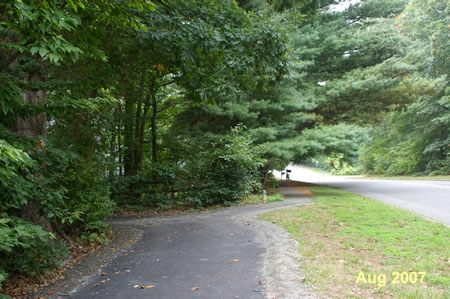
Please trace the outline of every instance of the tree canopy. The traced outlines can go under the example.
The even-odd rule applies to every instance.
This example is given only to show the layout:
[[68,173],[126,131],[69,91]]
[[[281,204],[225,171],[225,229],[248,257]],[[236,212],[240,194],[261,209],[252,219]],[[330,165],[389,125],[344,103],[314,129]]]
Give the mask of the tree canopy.
[[242,0],[238,1],[205,0],[195,1],[171,0],[139,1],[135,0],[59,1],[5,0],[0,4],[0,283],[9,275],[42,273],[57,268],[76,237],[94,243],[108,239],[108,227],[105,220],[117,207],[167,209],[173,207],[201,207],[217,203],[229,205],[270,186],[272,169],[284,169],[289,163],[312,162],[335,171],[362,172],[377,174],[449,174],[449,91],[448,2],[443,0],[364,0],[339,10],[336,5],[345,1]]

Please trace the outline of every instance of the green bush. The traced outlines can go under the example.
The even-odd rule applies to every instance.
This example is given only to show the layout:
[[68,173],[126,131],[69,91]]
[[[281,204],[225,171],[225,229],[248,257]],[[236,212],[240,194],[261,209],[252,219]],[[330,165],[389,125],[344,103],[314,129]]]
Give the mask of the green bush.
[[19,218],[27,213],[31,203],[40,210],[31,213],[39,213],[46,224],[73,234],[80,234],[85,231],[94,232],[105,235],[108,228],[104,219],[111,214],[114,206],[109,197],[108,189],[102,176],[102,168],[85,162],[83,158],[71,151],[58,148],[51,140],[39,140],[15,136],[5,129],[0,131],[0,240],[0,279],[4,279],[10,274],[18,273],[22,274],[35,275],[55,269],[59,267],[63,258],[67,255],[67,248],[64,243],[56,240],[54,235],[43,230],[41,226],[30,223]]
[[229,205],[245,197],[253,191],[258,191],[262,189],[260,175],[257,171],[259,167],[263,166],[264,162],[262,155],[265,149],[263,147],[253,145],[251,138],[245,133],[243,127],[239,126],[233,129],[226,137],[221,140],[211,141],[203,139],[195,142],[191,151],[192,154],[189,160],[186,160],[183,169],[183,179],[185,187],[192,189],[187,194],[187,200],[191,205],[200,206],[217,203],[222,203]]
[[91,168],[82,167],[82,161],[74,161],[68,170],[64,183],[71,188],[67,193],[67,208],[71,211],[75,211],[79,214],[79,218],[76,223],[77,229],[83,231],[102,232],[110,228],[105,222],[106,217],[112,215],[115,203],[110,199],[106,181],[101,176],[97,167],[93,164]]
[[328,157],[326,156],[319,156],[311,159],[310,163],[314,167],[322,169],[334,175],[357,175],[362,173],[361,167],[356,159],[350,160],[353,163],[351,163],[343,158],[345,157],[341,154],[334,154]]
[[68,249],[65,244],[56,240],[54,234],[44,231],[41,227],[22,220],[16,217],[10,217],[3,215],[0,219],[0,277],[4,279],[10,274],[16,273],[20,274],[35,275],[53,270],[60,267],[64,259],[68,254]]
[[8,142],[6,140],[0,139],[0,194],[2,194],[2,198],[0,202],[0,209],[5,210],[10,208],[14,208],[18,209],[22,206],[26,204],[28,200],[32,197],[32,182],[25,177],[35,165],[35,161],[32,160],[29,155],[22,150],[13,146]]

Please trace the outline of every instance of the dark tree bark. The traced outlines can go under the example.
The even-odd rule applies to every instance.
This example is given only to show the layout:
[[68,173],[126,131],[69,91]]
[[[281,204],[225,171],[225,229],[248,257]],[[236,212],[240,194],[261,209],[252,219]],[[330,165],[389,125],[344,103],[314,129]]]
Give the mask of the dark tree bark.
[[152,111],[151,124],[152,144],[152,162],[156,163],[158,160],[157,136],[157,118],[158,110],[156,98],[152,98]]
[[[37,115],[26,118],[17,117],[14,122],[12,129],[17,135],[31,138],[46,137],[45,113],[42,113]],[[41,215],[41,210],[42,206],[40,202],[36,200],[31,200],[22,209],[22,218],[35,224],[42,226],[44,230],[54,232],[54,229],[48,219]],[[32,91],[28,90],[23,93],[23,98],[26,103],[33,105],[38,105],[45,102],[46,92],[42,91]],[[44,81],[45,79],[41,73],[44,68],[44,64],[41,60],[40,69],[23,80],[26,82],[35,81]],[[40,150],[44,151],[43,146],[44,144],[41,139],[40,146],[39,144]],[[43,179],[42,174],[35,174],[39,179]],[[17,58],[12,64],[15,65],[19,64]],[[45,164],[40,166],[44,168]]]
[[125,176],[132,176],[136,175],[134,169],[135,145],[135,125],[134,118],[135,114],[134,111],[135,99],[133,95],[127,95],[125,98],[125,104],[124,127],[124,172]]
[[144,136],[145,130],[145,126],[147,122],[147,117],[149,109],[151,103],[154,98],[154,89],[155,83],[154,78],[150,85],[145,101],[143,102],[144,108],[141,116],[140,117],[140,121],[139,126],[136,131],[140,133],[136,136],[137,142],[135,160],[135,167],[137,171],[140,171],[142,165],[143,155]]
[[[121,131],[122,123],[120,119],[119,120],[117,128],[117,139],[118,151],[119,169],[119,176],[121,176],[123,175],[122,154],[121,135]],[[121,106],[119,103],[117,110],[118,108],[118,113],[120,116],[121,110]]]
[[142,113],[142,105],[144,101],[144,92],[146,75],[146,71],[144,71],[141,77],[141,79],[138,94],[138,101],[136,110],[135,125],[135,134],[136,146],[134,154],[134,160],[133,171],[137,174],[140,169],[140,165],[142,160],[141,156],[142,152],[142,146],[140,141],[140,137],[144,127],[140,124],[145,123],[145,117]]
[[113,125],[112,128],[110,144],[110,162],[109,173],[109,177],[112,178],[116,169],[115,165],[117,153],[116,146],[116,138],[117,130],[116,128],[120,125],[118,121],[118,110],[117,107],[114,111]]

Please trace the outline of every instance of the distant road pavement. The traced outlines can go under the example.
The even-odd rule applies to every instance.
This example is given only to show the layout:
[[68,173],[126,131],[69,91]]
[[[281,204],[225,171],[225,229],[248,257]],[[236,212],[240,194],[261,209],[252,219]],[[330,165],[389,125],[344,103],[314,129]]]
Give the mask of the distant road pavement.
[[[298,165],[291,165],[287,168],[292,170],[290,177],[293,180],[307,182],[329,186],[353,192],[409,210],[418,214],[441,222],[450,226],[450,181],[429,181],[407,180],[385,180],[363,179],[356,179],[347,177],[331,176],[319,173]],[[279,177],[279,172],[274,174]]]

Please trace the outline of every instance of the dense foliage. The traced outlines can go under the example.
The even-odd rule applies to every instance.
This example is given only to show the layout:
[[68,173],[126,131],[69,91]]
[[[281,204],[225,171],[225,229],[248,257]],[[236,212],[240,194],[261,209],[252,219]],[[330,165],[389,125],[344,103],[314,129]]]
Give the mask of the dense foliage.
[[313,163],[336,173],[349,174],[357,172],[386,175],[417,174],[449,174],[449,111],[448,84],[449,80],[448,13],[448,2],[439,0],[431,1],[366,0],[355,4],[343,11],[326,10],[301,26],[303,30],[292,34],[291,42],[293,50],[299,59],[297,65],[299,82],[304,96],[313,99],[317,104],[313,111],[323,124],[332,125],[347,123],[360,126],[359,139],[353,139],[348,146],[355,149],[353,157],[349,159],[339,152],[320,154],[312,159]]
[[386,115],[380,126],[375,129],[372,135],[372,141],[363,148],[361,161],[364,171],[373,174],[397,175],[404,174],[423,174],[446,175],[450,174],[450,96],[449,81],[450,67],[449,63],[450,51],[448,45],[448,15],[449,11],[448,2],[435,0],[436,1],[410,1],[407,7],[397,19],[397,23],[400,33],[409,44],[406,52],[394,62],[402,72],[401,76],[397,76],[398,81],[396,87],[404,98],[411,97],[408,104]]
[[216,0],[186,1],[181,0],[149,1],[128,0],[34,1],[5,0],[0,4],[0,283],[9,275],[43,273],[58,268],[73,238],[82,236],[92,242],[106,240],[108,229],[105,219],[112,214],[116,205],[138,208],[202,207],[211,204],[231,204],[269,185],[270,170],[282,169],[290,162],[318,161],[327,167],[351,169],[358,157],[363,169],[370,173],[397,174],[422,172],[448,174],[449,164],[448,27],[448,5],[444,0],[363,1],[338,12],[333,5],[341,1],[242,0],[237,2]]

